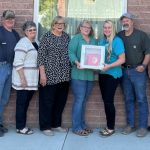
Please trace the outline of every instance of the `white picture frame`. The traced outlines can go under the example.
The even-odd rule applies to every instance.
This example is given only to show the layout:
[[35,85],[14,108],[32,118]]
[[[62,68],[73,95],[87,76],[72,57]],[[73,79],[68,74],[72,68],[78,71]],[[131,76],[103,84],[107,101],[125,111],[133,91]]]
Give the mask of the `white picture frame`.
[[81,53],[81,57],[80,64],[82,68],[89,69],[102,70],[104,66],[105,58],[105,47],[103,46],[87,45],[82,45]]

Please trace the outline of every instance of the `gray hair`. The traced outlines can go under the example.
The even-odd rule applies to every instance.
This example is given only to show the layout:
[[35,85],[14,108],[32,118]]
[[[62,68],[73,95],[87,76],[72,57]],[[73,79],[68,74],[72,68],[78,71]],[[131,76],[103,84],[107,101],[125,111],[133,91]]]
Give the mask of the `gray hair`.
[[27,21],[23,24],[22,29],[24,31],[32,27],[35,27],[36,29],[36,24],[32,21]]
[[52,21],[51,25],[51,29],[53,29],[53,27],[55,24],[56,23],[61,20],[62,21],[64,22],[64,28],[66,29],[67,24],[66,26],[66,21],[64,17],[60,16],[56,16]]

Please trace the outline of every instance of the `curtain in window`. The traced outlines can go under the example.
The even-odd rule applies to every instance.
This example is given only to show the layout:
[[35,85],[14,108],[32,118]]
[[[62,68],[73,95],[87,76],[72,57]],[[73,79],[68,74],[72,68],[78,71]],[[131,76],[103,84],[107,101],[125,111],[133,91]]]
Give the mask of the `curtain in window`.
[[93,26],[95,33],[95,37],[97,38],[101,35],[103,22],[104,20],[109,19],[115,22],[117,29],[120,30],[120,26],[118,20],[118,19],[121,15],[123,11],[123,0],[75,0],[40,0],[40,13],[39,11],[40,16],[39,25],[40,23],[39,29],[41,29],[41,34],[39,34],[40,36],[47,30],[49,30],[51,21],[56,15],[60,15],[66,17],[68,25],[67,27],[67,31],[70,35],[74,35],[76,33],[76,29],[80,21],[84,19],[88,19],[88,20],[92,21]]

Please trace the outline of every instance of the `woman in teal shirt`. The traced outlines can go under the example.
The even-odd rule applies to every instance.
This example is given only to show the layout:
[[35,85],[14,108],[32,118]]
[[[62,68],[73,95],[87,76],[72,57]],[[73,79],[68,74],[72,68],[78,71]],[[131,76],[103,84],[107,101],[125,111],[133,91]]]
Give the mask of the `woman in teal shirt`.
[[99,43],[100,44],[98,45],[105,46],[105,62],[103,70],[100,72],[99,77],[99,84],[102,96],[103,102],[104,100],[104,105],[107,123],[107,127],[103,129],[100,133],[103,136],[108,136],[112,135],[115,131],[114,129],[115,123],[115,114],[114,97],[117,86],[122,75],[121,63],[122,64],[123,64],[125,60],[125,56],[124,49],[123,41],[118,37],[116,35],[115,25],[109,20],[108,20],[104,22],[103,29],[104,38],[100,39]]
[[80,67],[81,49],[82,45],[96,45],[97,42],[96,41],[93,36],[93,29],[91,24],[89,21],[83,20],[79,25],[78,30],[77,28],[78,33],[73,37],[69,44],[69,57],[72,65],[71,76],[71,85],[74,97],[74,100],[72,110],[72,127],[73,133],[74,133],[81,136],[85,136],[92,132],[92,130],[88,128],[87,127],[85,123],[85,108],[87,99],[91,92],[93,87],[94,73],[92,70],[88,69],[84,69]]

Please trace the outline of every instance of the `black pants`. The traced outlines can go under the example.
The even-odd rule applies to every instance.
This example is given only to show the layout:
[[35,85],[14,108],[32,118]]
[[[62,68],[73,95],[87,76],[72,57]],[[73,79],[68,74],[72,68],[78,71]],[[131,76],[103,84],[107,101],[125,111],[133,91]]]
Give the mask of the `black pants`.
[[26,121],[27,111],[29,104],[29,103],[33,96],[34,92],[35,91],[23,90],[17,90],[17,94],[16,105],[16,129],[23,129],[26,125]]
[[39,116],[40,130],[44,130],[54,128],[61,126],[62,114],[63,111],[66,103],[69,89],[69,82],[63,82],[53,85],[48,85],[44,87],[40,86],[39,91]]
[[105,74],[100,74],[99,77],[99,84],[102,96],[102,97],[104,104],[105,112],[106,116],[107,124],[108,129],[114,129],[115,123],[115,113],[114,98],[115,92],[120,79],[120,78],[115,79],[114,77],[113,79],[113,76]]

